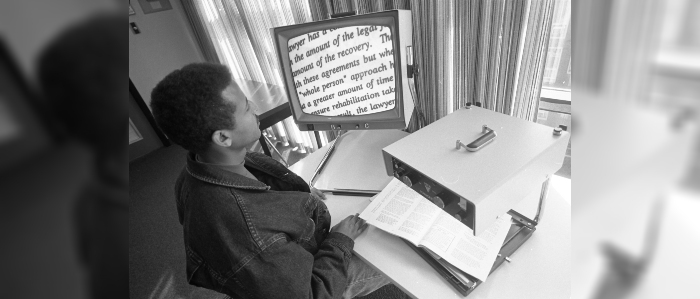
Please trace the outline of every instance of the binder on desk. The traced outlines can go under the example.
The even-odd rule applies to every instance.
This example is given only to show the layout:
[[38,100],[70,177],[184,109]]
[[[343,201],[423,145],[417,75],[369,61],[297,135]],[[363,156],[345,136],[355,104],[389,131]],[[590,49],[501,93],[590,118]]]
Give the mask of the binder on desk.
[[364,219],[370,224],[400,238],[442,276],[453,287],[462,295],[467,296],[505,261],[510,261],[509,257],[532,235],[539,220],[541,206],[548,186],[547,181],[543,185],[543,189],[540,193],[540,201],[535,220],[531,220],[516,211],[512,210],[495,222],[493,226],[478,236],[472,236],[469,228],[454,218],[458,218],[456,213],[451,213],[422,196],[415,190],[416,186],[409,186],[394,178],[361,213],[360,218]]
[[474,289],[477,284],[478,280],[458,269],[441,259],[437,258],[429,253],[426,249],[417,247],[407,241],[402,239],[405,243],[419,255],[457,290],[463,295],[466,296]]
[[[467,296],[476,288],[483,282],[460,270],[431,253],[426,248],[417,247],[409,242],[402,239],[405,243],[430,265],[434,269],[456,290],[464,296]],[[508,213],[512,216],[512,223],[507,236],[491,269],[489,275],[492,273],[530,237],[535,230],[535,227],[526,225],[528,219],[520,214],[512,210]]]
[[453,286],[462,294],[466,295],[493,272],[526,238],[516,238],[521,232],[528,237],[533,230],[525,225],[532,225],[532,221],[520,223],[524,217],[517,213],[501,216],[492,226],[479,236],[473,236],[471,230],[457,219],[453,214],[448,213],[413,189],[397,179],[393,179],[360,214],[360,218],[365,219],[368,223],[382,230],[401,238]]

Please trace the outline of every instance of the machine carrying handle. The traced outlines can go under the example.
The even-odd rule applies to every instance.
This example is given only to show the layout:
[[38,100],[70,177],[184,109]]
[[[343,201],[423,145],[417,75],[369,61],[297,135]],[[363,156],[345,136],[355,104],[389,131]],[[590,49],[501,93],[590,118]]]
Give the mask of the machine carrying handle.
[[477,151],[487,144],[493,141],[497,136],[495,131],[487,127],[487,125],[483,125],[482,130],[485,134],[481,136],[469,144],[465,145],[459,140],[457,140],[455,145],[456,149],[460,149],[463,146],[466,150],[474,152]]

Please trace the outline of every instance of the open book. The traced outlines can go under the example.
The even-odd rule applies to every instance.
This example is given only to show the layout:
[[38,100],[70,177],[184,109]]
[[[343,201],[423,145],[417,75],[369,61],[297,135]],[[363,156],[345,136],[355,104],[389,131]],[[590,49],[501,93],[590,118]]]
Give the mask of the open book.
[[486,280],[511,225],[511,216],[506,214],[498,218],[491,227],[478,236],[474,236],[472,230],[461,222],[451,216],[418,193],[394,178],[376,197],[359,216],[368,223],[391,234],[401,237],[417,246],[427,248],[435,254],[459,269],[482,281]]

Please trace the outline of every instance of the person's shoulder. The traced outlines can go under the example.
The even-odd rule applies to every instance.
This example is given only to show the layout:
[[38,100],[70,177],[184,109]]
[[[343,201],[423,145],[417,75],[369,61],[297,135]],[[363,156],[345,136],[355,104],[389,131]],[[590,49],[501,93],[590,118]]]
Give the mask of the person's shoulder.
[[207,198],[207,202],[213,204],[219,202],[228,202],[233,195],[232,193],[234,188],[229,188],[229,187],[211,183],[198,177],[187,169],[187,167],[184,167],[176,180],[174,188],[176,197],[179,200],[183,200],[187,198]]
[[175,182],[175,188],[178,189],[182,186],[186,178],[191,177],[186,168],[186,166],[184,166],[180,171],[180,172]]

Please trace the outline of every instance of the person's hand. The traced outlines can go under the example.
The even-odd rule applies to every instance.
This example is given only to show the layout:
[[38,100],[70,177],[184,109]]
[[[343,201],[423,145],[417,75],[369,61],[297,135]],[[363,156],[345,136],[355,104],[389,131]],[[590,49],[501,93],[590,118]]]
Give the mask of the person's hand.
[[326,195],[324,193],[313,187],[310,187],[311,192],[312,196],[313,196],[318,200],[324,200],[326,199]]
[[338,232],[343,234],[349,237],[354,240],[363,232],[367,229],[368,225],[365,221],[359,217],[359,214],[351,215],[344,219],[333,227],[330,232]]

